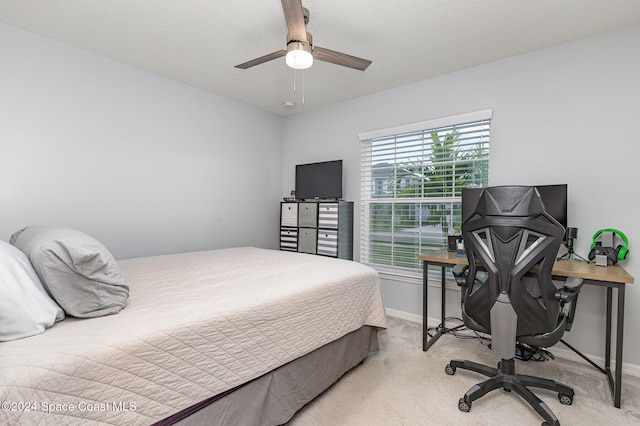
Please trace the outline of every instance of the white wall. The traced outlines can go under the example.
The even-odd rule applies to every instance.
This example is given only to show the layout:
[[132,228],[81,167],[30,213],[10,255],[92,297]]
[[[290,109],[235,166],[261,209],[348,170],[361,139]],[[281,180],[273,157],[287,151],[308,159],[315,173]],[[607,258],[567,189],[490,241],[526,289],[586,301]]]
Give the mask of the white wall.
[[[494,112],[491,129],[490,184],[542,184],[565,183],[569,185],[569,226],[579,228],[576,251],[586,257],[593,233],[600,228],[613,227],[622,230],[630,238],[630,258],[621,264],[634,276],[640,277],[640,250],[633,250],[640,238],[637,162],[640,109],[640,25],[514,57],[341,103],[285,119],[284,131],[282,196],[294,186],[294,164],[341,158],[345,161],[345,198],[356,202],[356,218],[358,218],[360,193],[359,178],[360,147],[357,134],[361,132],[492,108]],[[581,297],[577,322],[566,340],[588,353],[603,357],[605,291],[589,286]],[[640,309],[640,288],[636,284],[627,286],[624,362],[640,365]],[[421,285],[384,280],[383,290],[387,307],[401,311],[422,315]],[[439,317],[439,290],[430,288],[430,317]],[[459,296],[451,293],[449,314],[459,314]],[[356,243],[360,233],[356,230]]]
[[281,148],[282,118],[259,110],[24,31],[0,24],[0,207],[0,239],[7,241],[13,232],[27,225],[44,224],[68,226],[85,231],[104,243],[119,258],[244,245],[277,248],[278,201],[282,177]]

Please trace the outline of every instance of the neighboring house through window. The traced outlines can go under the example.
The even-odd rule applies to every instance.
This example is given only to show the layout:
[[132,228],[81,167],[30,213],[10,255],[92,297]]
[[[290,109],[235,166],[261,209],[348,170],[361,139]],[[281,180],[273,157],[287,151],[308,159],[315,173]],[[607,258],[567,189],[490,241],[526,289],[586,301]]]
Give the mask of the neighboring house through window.
[[459,235],[461,231],[461,193],[463,188],[487,187],[488,183],[489,161],[489,137],[491,109],[478,112],[386,129],[362,133],[358,136],[362,142],[361,171],[361,230],[360,261],[370,265],[382,272],[404,276],[416,277],[421,276],[421,263],[417,257],[423,251],[447,248],[447,235]]

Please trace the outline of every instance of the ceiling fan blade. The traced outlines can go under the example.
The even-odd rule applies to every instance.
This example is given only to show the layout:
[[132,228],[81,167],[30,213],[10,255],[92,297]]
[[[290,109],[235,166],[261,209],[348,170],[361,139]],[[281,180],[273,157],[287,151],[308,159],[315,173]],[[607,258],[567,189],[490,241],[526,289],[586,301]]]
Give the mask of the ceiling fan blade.
[[324,48],[315,46],[312,53],[314,58],[318,60],[335,64],[351,68],[362,71],[366,70],[368,66],[372,63],[372,61]]
[[304,17],[304,13],[301,0],[281,0],[282,5],[288,30],[289,38],[294,41],[298,41],[306,43],[308,42],[307,37]]
[[245,69],[279,58],[286,55],[287,51],[283,49],[263,56],[249,61],[235,66],[236,68]]

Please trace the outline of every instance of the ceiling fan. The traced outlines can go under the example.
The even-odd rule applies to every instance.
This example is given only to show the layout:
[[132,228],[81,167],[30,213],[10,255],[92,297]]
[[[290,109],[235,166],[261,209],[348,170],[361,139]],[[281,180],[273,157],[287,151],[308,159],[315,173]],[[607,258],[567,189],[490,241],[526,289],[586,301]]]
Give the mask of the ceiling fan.
[[315,46],[313,44],[311,35],[306,30],[306,24],[309,18],[309,11],[302,6],[301,0],[281,0],[288,29],[286,48],[235,66],[236,68],[245,69],[285,56],[287,65],[296,69],[305,69],[311,66],[314,59],[363,71],[370,65],[371,61],[343,53]]

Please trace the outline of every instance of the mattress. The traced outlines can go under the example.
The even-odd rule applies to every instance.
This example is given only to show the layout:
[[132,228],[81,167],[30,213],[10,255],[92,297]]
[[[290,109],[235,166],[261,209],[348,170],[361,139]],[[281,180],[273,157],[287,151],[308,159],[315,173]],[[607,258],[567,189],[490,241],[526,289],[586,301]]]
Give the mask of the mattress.
[[0,344],[0,393],[3,397],[0,424],[54,424],[147,425],[210,397],[245,383],[365,325],[384,328],[386,324],[378,277],[376,271],[359,263],[304,254],[246,247],[123,260],[118,262],[130,288],[130,297],[126,308],[116,315],[87,319],[67,318],[40,335]]

